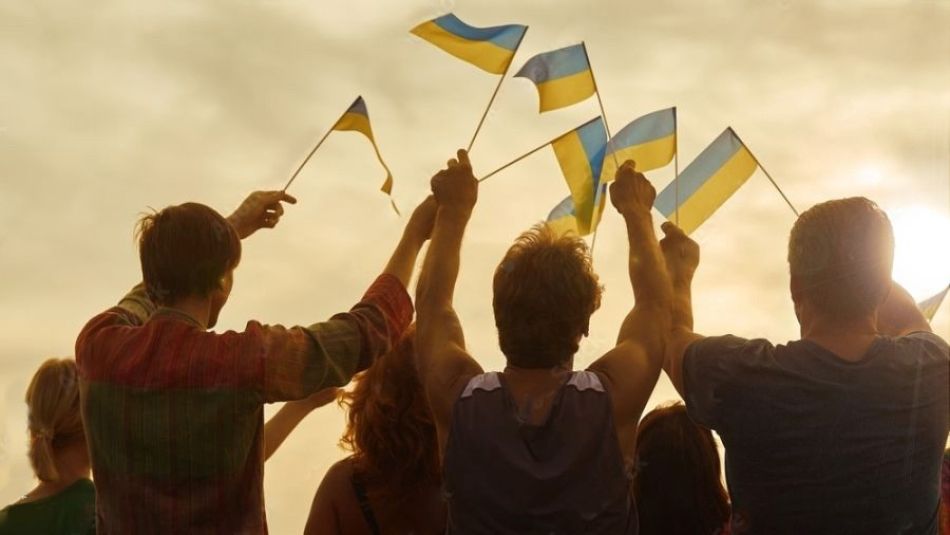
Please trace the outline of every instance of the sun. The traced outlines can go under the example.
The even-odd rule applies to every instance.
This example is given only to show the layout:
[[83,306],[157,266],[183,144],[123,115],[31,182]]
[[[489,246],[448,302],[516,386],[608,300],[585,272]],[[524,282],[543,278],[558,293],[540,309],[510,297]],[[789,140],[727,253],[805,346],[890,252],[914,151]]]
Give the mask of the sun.
[[895,256],[893,270],[893,279],[908,290],[918,302],[939,292],[950,284],[950,216],[922,207],[909,207],[887,211],[894,229],[895,239]]

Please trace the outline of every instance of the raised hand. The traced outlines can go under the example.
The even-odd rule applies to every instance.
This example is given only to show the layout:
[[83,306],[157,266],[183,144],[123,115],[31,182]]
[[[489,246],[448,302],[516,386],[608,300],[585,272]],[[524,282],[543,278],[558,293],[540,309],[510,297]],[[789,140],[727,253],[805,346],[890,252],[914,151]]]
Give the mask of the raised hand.
[[405,232],[421,242],[428,240],[431,236],[438,208],[438,204],[433,195],[429,195],[423,202],[419,204],[413,212],[407,224]]
[[618,168],[614,182],[610,187],[610,198],[616,209],[623,215],[634,213],[649,213],[656,198],[656,192],[653,186],[642,173],[636,172],[634,160],[627,160]]
[[295,198],[282,191],[258,191],[250,194],[227,219],[235,229],[242,240],[262,228],[273,228],[279,221],[284,212],[282,202],[293,204],[297,202]]
[[674,285],[691,282],[693,275],[700,261],[700,249],[697,243],[685,234],[681,229],[671,222],[666,222],[661,227],[665,236],[659,243],[664,256],[669,275]]
[[440,208],[465,213],[471,212],[477,200],[478,182],[473,175],[467,152],[461,148],[457,153],[457,158],[448,160],[446,168],[438,172],[431,180],[431,185],[434,197]]

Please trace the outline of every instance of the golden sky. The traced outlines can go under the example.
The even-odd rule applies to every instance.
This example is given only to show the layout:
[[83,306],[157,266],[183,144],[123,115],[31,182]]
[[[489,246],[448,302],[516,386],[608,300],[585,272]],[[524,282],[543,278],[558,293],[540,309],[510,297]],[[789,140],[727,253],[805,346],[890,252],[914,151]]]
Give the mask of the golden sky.
[[[279,189],[314,142],[358,94],[364,95],[379,145],[395,176],[394,196],[405,213],[425,195],[429,177],[470,137],[497,79],[408,34],[413,25],[451,10],[473,26],[519,23],[531,26],[512,68],[536,53],[586,40],[612,131],[646,112],[678,105],[681,169],[727,126],[732,126],[800,209],[830,198],[865,194],[893,214],[898,231],[899,278],[920,300],[950,281],[950,0],[935,0],[642,2],[608,1],[267,0],[138,2],[111,0],[93,3],[38,0],[0,3],[0,318],[0,504],[9,503],[31,488],[22,397],[33,370],[46,357],[72,355],[74,339],[85,320],[113,303],[141,278],[131,230],[139,212],[185,201],[202,201],[227,214],[252,189]],[[385,177],[365,139],[355,133],[334,133],[290,189],[299,199],[276,230],[250,237],[220,329],[241,329],[247,319],[290,324],[316,322],[352,305],[385,263],[402,226],[378,188]],[[696,329],[705,334],[731,333],[783,342],[798,336],[787,288],[786,241],[794,215],[759,172],[694,235],[704,252],[695,286]],[[568,193],[552,153],[546,149],[485,182],[465,243],[457,305],[472,353],[488,369],[501,367],[490,306],[491,271],[515,236],[545,216]],[[301,531],[315,489],[327,467],[344,454],[335,446],[343,424],[339,409],[327,407],[306,419],[266,467],[265,492],[271,533]],[[506,80],[471,155],[477,173],[485,173],[598,114],[596,99],[538,116],[536,91],[526,79]],[[632,298],[625,267],[626,242],[619,219],[611,209],[596,240],[595,265],[606,287],[604,303],[576,360],[583,367],[610,347]],[[936,332],[950,336],[950,307],[945,302],[934,321]],[[664,376],[651,405],[677,397]],[[659,191],[674,176],[671,166],[649,174]]]

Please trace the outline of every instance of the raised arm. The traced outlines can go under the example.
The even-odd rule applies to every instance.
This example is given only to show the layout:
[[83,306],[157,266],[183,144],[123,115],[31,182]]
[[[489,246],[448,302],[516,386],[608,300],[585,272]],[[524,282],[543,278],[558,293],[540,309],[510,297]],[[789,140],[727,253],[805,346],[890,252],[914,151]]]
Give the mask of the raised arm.
[[877,317],[877,330],[882,334],[895,337],[902,336],[916,332],[932,332],[931,326],[909,293],[896,282],[892,282],[892,287],[883,304],[878,308]]
[[627,161],[618,170],[616,178],[610,189],[612,203],[624,218],[627,228],[629,248],[628,269],[633,289],[635,304],[622,323],[615,348],[593,363],[590,368],[606,378],[609,385],[614,406],[615,420],[624,447],[632,444],[632,434],[660,373],[665,347],[665,338],[671,323],[671,286],[654,230],[651,211],[656,192],[654,188],[642,174],[636,172],[632,161]]
[[416,293],[417,320],[416,341],[417,364],[421,380],[434,416],[441,446],[444,446],[450,424],[453,404],[469,378],[482,372],[481,368],[466,351],[462,328],[453,306],[453,298],[460,267],[460,254],[463,235],[477,199],[478,182],[473,175],[467,154],[464,150],[458,150],[458,159],[449,160],[447,167],[432,178],[432,190],[438,206],[431,242],[423,266]]
[[703,337],[693,332],[693,317],[691,299],[691,285],[694,274],[699,262],[699,246],[673,223],[667,222],[661,227],[665,235],[660,244],[664,255],[673,290],[672,323],[664,361],[664,369],[678,392],[685,399],[683,383],[683,360],[688,346]]
[[290,434],[304,418],[314,410],[328,404],[337,398],[340,391],[338,388],[331,387],[319,391],[302,400],[286,402],[277,413],[272,416],[264,425],[264,450],[265,462],[272,456]]

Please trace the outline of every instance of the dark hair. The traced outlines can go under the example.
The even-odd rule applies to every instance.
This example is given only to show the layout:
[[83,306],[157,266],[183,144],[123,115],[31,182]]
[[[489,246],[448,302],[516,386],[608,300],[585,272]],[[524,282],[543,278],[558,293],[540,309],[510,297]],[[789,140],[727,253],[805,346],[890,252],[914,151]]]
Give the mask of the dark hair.
[[417,374],[414,357],[414,325],[410,328],[393,350],[355,378],[353,391],[341,395],[341,405],[348,405],[347,427],[339,444],[353,452],[354,470],[378,491],[385,503],[397,503],[412,496],[412,491],[439,484],[441,477],[435,424],[422,386]]
[[145,215],[139,220],[136,233],[138,238],[141,266],[146,289],[151,299],[159,304],[168,304],[187,296],[206,296],[220,284],[220,279],[239,263],[241,255],[241,242],[236,232],[226,219],[209,207],[196,203],[186,203],[181,205],[168,207],[156,213]]
[[691,421],[682,402],[658,408],[647,414],[639,424],[636,442],[636,456],[637,468],[634,479],[634,491],[639,517],[641,534],[685,535],[712,534],[723,527],[730,518],[730,508],[726,492],[722,484],[719,454],[711,432]]
[[790,234],[788,256],[791,276],[798,279],[801,294],[817,309],[825,314],[851,319],[871,313],[885,298],[891,286],[891,274],[894,252],[894,235],[888,216],[873,202],[861,196],[825,202],[814,206],[802,214],[795,223]]
[[590,316],[599,308],[602,290],[591,265],[588,247],[582,239],[573,235],[559,236],[546,225],[541,224],[520,235],[496,269],[493,284],[493,308],[501,349],[510,364],[525,368],[550,368],[569,360],[578,351],[578,338],[587,333]]

